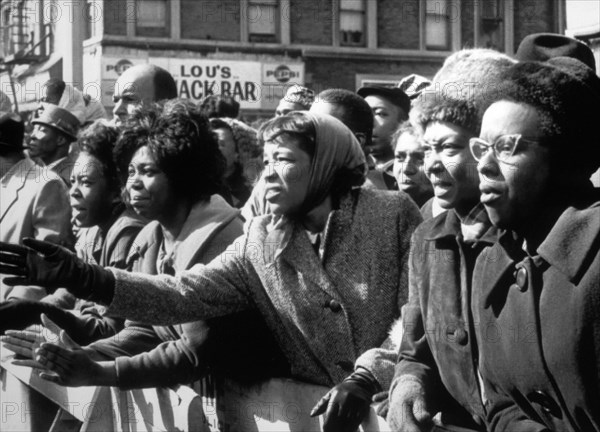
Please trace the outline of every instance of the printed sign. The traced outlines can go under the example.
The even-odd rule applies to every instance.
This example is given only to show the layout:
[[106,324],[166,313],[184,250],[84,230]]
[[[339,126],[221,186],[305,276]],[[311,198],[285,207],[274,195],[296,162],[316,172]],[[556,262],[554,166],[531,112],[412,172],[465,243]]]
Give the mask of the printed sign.
[[104,106],[111,106],[115,82],[126,69],[137,64],[151,63],[164,68],[172,74],[177,84],[179,97],[190,99],[198,102],[206,96],[220,94],[229,95],[239,102],[242,109],[274,109],[289,87],[297,84],[304,85],[304,63],[266,63],[247,61],[241,61],[206,59],[183,59],[156,57],[144,58],[128,58],[102,57],[102,72],[103,102]]

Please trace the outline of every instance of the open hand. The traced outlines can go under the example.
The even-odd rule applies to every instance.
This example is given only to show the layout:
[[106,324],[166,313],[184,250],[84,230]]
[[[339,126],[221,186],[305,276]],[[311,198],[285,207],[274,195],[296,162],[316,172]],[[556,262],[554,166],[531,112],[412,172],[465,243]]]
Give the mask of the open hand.
[[21,285],[40,285],[46,288],[57,288],[67,283],[73,277],[71,273],[79,260],[75,255],[67,249],[52,243],[29,238],[25,238],[22,245],[0,242],[0,273],[14,275],[3,280],[8,286]]

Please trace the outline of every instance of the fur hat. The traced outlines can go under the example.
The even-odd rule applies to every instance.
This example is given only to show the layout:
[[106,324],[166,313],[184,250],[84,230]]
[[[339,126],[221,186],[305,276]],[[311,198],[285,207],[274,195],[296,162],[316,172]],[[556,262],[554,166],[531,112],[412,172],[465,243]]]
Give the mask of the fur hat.
[[558,57],[545,62],[521,62],[506,70],[503,76],[503,82],[496,100],[507,100],[531,105],[540,112],[540,130],[546,139],[541,143],[551,148],[559,146],[564,148],[563,160],[570,160],[573,166],[590,176],[600,165],[600,149],[597,126],[600,115],[600,78],[585,64],[573,58],[565,57]]
[[441,68],[434,77],[430,86],[424,90],[414,103],[410,118],[413,125],[422,130],[432,121],[445,121],[466,128],[475,134],[479,133],[482,115],[493,99],[499,87],[501,73],[516,63],[514,59],[497,51],[486,49],[466,49],[457,52],[448,57]]
[[545,61],[557,57],[570,57],[579,60],[595,71],[595,61],[593,53],[589,47],[584,43],[575,39],[564,35],[551,33],[537,33],[526,36],[521,42],[515,55],[516,59],[520,61]]

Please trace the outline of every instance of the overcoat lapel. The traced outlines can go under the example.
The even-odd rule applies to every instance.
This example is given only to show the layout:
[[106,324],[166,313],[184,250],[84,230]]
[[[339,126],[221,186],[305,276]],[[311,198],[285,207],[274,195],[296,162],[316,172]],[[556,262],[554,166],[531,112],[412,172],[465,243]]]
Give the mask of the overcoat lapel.
[[327,274],[320,259],[309,240],[307,234],[296,224],[291,240],[282,253],[281,258],[294,268],[304,278],[319,287],[333,298],[339,301],[339,295]]
[[[29,177],[32,166],[26,166],[27,159],[24,160],[16,165],[15,165],[13,173],[6,173],[11,176],[6,186],[2,190],[2,198],[0,201],[0,221],[2,221],[9,210],[18,201],[19,193],[25,185],[25,181]],[[27,169],[26,173],[22,172]],[[19,173],[23,173],[20,176]]]

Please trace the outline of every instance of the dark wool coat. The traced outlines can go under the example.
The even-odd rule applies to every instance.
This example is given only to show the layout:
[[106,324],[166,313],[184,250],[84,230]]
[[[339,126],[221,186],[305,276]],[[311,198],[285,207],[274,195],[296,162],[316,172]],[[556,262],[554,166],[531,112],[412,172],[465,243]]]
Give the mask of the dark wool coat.
[[460,221],[454,210],[450,210],[432,219],[426,220],[415,232],[413,236],[409,272],[409,301],[402,311],[404,331],[400,352],[400,360],[397,365],[391,392],[395,391],[397,383],[403,375],[411,375],[420,381],[431,398],[433,408],[442,412],[444,423],[484,430],[485,415],[481,400],[477,372],[477,353],[471,316],[471,277],[476,258],[483,248],[497,240],[494,228],[488,228],[476,244],[466,244],[462,239]]
[[529,257],[510,235],[504,235],[500,242],[482,253],[478,259],[473,278],[474,292],[480,292],[482,297],[478,301],[478,338],[480,342],[480,367],[484,380],[490,426],[492,431],[600,431],[600,201],[586,208],[568,208],[561,216],[537,250],[537,256]]
[[[328,386],[339,383],[351,372],[359,355],[369,349],[380,346],[386,341],[388,330],[407,298],[407,261],[411,234],[422,219],[418,210],[407,194],[363,189],[356,189],[342,199],[339,210],[331,212],[322,240],[323,256],[318,257],[302,225],[296,224],[289,242],[278,257],[271,261],[273,245],[269,242],[268,231],[271,215],[256,218],[250,221],[247,233],[238,239],[222,254],[206,266],[198,265],[176,277],[151,277],[114,270],[116,281],[114,298],[108,310],[113,314],[160,324],[170,324],[214,317],[251,308],[259,310],[290,363],[293,378]],[[393,365],[396,359],[391,357],[387,362],[379,361],[370,368],[377,378],[381,376],[380,370]]]

